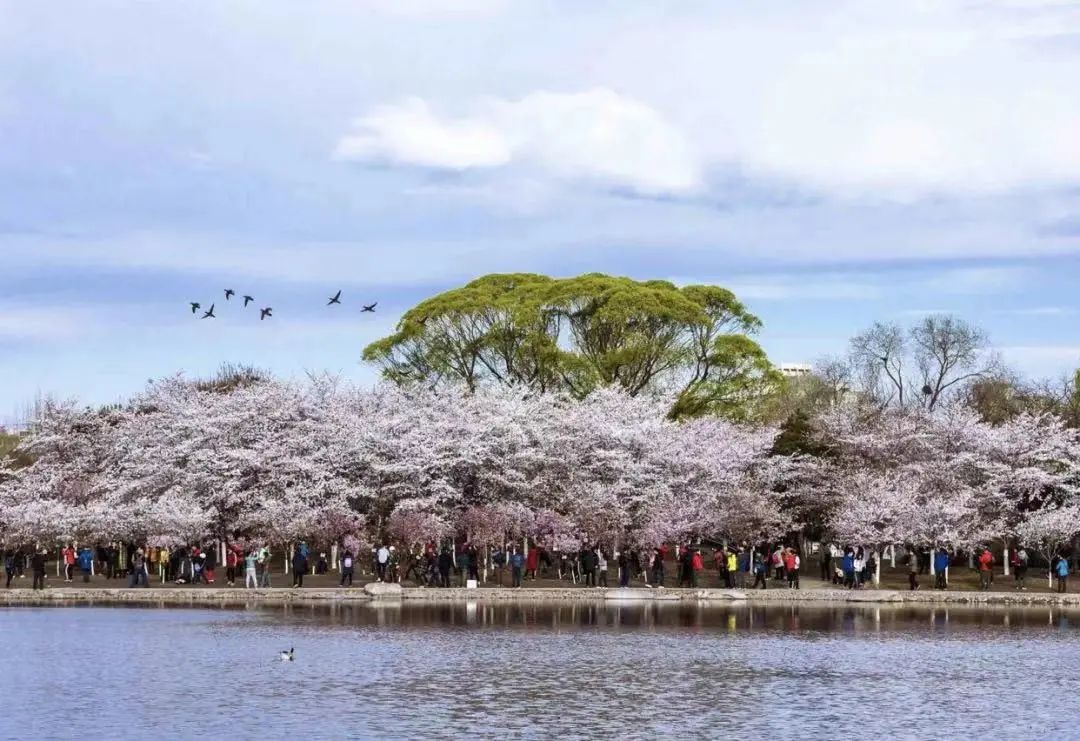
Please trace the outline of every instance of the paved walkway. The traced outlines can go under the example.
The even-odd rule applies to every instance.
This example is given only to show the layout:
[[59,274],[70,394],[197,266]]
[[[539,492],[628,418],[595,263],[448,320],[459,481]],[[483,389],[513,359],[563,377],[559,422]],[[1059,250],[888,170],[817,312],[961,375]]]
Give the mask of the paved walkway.
[[1058,594],[1045,592],[905,591],[882,589],[844,590],[819,583],[798,591],[785,588],[763,590],[687,589],[545,587],[464,589],[403,588],[394,584],[371,584],[349,588],[328,587],[278,588],[251,590],[239,588],[160,586],[133,588],[121,587],[114,581],[112,586],[53,585],[44,590],[34,591],[22,586],[0,591],[0,604],[129,604],[230,605],[388,601],[462,601],[521,602],[554,601],[603,602],[688,602],[706,604],[805,604],[924,605],[947,604],[1021,606],[1025,605],[1058,606],[1080,606],[1080,594]]

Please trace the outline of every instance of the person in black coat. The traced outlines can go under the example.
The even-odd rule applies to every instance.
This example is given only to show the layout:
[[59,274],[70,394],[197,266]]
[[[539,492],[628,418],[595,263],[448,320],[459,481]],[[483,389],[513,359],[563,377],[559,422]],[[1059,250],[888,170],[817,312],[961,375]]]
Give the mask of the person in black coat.
[[302,588],[304,574],[308,567],[307,559],[301,549],[297,548],[294,552],[292,564],[293,568],[293,588]]
[[444,548],[441,552],[438,558],[439,586],[446,588],[450,586],[449,574],[453,565],[453,559],[448,550]]
[[33,576],[33,590],[45,589],[45,550],[37,550],[34,554],[31,560],[31,565]]
[[208,584],[213,584],[215,581],[215,575],[217,552],[217,548],[215,544],[211,544],[204,548],[201,552],[203,556],[203,579]]
[[479,581],[478,567],[479,561],[479,554],[478,550],[471,542],[466,549],[467,579]]
[[579,556],[581,567],[584,577],[585,586],[596,587],[596,553],[591,549],[587,547],[580,552]]

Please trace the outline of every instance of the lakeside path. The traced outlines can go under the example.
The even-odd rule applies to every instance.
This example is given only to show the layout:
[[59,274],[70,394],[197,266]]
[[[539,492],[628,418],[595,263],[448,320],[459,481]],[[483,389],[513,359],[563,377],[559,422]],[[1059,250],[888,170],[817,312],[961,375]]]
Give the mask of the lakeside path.
[[1080,593],[935,591],[899,591],[884,589],[847,590],[824,587],[796,590],[779,588],[766,590],[611,588],[510,588],[488,587],[476,589],[454,588],[403,588],[393,584],[370,584],[349,588],[278,588],[260,589],[185,587],[105,588],[54,587],[38,591],[20,587],[0,591],[0,606],[150,605],[201,606],[211,607],[296,604],[326,604],[423,602],[434,603],[456,602],[523,603],[551,602],[620,603],[683,603],[743,605],[784,604],[826,607],[851,604],[872,605],[905,605],[1036,606],[1080,607]]

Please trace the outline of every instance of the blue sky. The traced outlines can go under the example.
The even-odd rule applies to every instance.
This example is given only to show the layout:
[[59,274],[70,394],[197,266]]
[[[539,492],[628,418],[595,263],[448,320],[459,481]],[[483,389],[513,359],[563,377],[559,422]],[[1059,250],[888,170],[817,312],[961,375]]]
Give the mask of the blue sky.
[[[538,271],[562,276],[591,270],[730,286],[765,320],[761,341],[776,362],[804,362],[844,350],[848,337],[877,318],[911,322],[926,312],[951,311],[984,325],[1008,363],[1029,376],[1057,375],[1079,365],[1080,258],[1080,3],[1069,0],[706,2],[427,0],[31,3],[0,0],[0,421],[39,391],[101,403],[128,395],[150,378],[174,372],[209,373],[224,361],[253,363],[289,376],[326,368],[364,381],[374,374],[358,362],[363,345],[387,332],[405,308],[427,295],[492,271]],[[227,286],[276,309],[273,322],[222,301]],[[218,303],[218,321],[195,321],[186,305]],[[324,299],[341,288],[346,303],[328,310]],[[358,304],[376,300],[380,311],[361,316]]]

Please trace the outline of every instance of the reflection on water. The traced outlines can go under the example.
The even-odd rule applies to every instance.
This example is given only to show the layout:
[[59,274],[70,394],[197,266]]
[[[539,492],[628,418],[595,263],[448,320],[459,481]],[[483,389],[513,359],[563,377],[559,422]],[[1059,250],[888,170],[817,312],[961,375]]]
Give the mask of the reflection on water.
[[572,630],[585,628],[678,631],[683,633],[727,631],[760,632],[821,632],[857,635],[902,631],[921,631],[928,625],[938,629],[959,628],[963,635],[980,628],[1080,627],[1080,611],[1046,607],[940,606],[846,606],[830,608],[789,605],[698,605],[694,603],[647,602],[618,604],[537,602],[524,604],[472,603],[369,603],[341,605],[289,605],[251,610],[265,615],[332,625],[442,630],[465,627],[516,629]]
[[[675,733],[703,738],[909,737],[941,738],[978,734],[1009,738],[1066,738],[1076,731],[1070,709],[1080,688],[1079,614],[1045,608],[808,607],[792,605],[716,606],[653,603],[593,604],[405,603],[223,609],[23,608],[0,610],[0,634],[5,642],[0,688],[7,713],[0,718],[0,738],[117,737],[355,737],[652,738]],[[297,661],[282,664],[276,654],[295,645]]]

